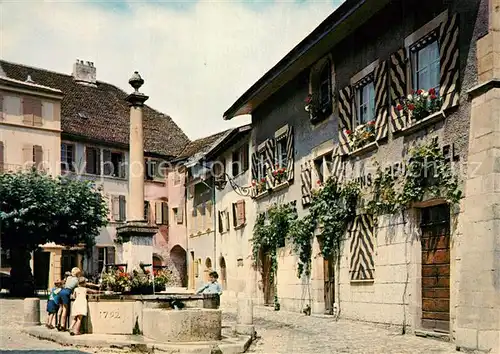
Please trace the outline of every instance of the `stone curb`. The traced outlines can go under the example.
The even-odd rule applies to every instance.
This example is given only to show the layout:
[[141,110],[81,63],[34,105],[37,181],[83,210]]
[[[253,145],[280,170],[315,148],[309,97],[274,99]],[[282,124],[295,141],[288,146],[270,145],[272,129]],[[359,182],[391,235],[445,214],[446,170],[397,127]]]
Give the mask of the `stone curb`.
[[221,341],[215,342],[170,343],[161,343],[150,340],[141,336],[127,335],[111,335],[85,334],[78,336],[72,336],[67,332],[60,332],[48,329],[44,326],[24,327],[22,332],[39,339],[51,341],[67,346],[98,348],[115,348],[122,349],[129,348],[138,351],[146,352],[198,354],[211,354],[213,349],[219,348],[221,352],[215,351],[215,353],[228,354],[235,354],[244,353],[248,348],[252,341],[252,336],[225,337]]

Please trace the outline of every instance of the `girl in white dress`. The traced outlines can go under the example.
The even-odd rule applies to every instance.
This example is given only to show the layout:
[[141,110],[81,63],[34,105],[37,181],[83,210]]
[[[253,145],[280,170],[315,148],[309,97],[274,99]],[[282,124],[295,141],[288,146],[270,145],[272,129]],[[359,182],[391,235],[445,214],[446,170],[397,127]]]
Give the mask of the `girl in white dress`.
[[86,288],[86,278],[80,278],[78,286],[73,292],[74,301],[72,309],[71,314],[73,318],[73,322],[70,328],[70,335],[80,335],[81,322],[84,316],[87,316],[88,307],[87,298],[87,293],[94,293],[95,291]]

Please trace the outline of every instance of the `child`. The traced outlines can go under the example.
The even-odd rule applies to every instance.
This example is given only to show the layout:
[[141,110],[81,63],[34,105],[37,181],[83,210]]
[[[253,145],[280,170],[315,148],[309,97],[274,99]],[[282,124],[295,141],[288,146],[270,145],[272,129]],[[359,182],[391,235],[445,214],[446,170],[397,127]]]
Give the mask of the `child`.
[[[62,304],[62,300],[60,296],[59,295],[58,311],[56,317],[56,324],[57,328],[59,328],[61,323],[61,319],[63,310],[63,306],[59,306]],[[61,282],[61,288],[66,282],[67,278],[71,276],[71,272],[70,271],[66,271],[64,275],[64,279]]]
[[56,327],[52,323],[55,322],[55,318],[57,313],[59,309],[59,294],[61,290],[62,285],[62,281],[55,281],[54,286],[50,292],[49,298],[47,302],[47,313],[48,313],[46,325],[47,328],[52,329]]
[[74,290],[73,295],[75,300],[72,309],[71,314],[73,317],[73,322],[70,328],[70,335],[80,335],[81,323],[84,316],[87,316],[87,309],[88,305],[87,300],[87,293],[95,293],[97,292],[86,288],[86,279],[82,277],[79,278],[78,287]]
[[221,305],[220,304],[220,296],[222,293],[222,289],[220,285],[217,281],[218,277],[218,273],[215,271],[213,271],[209,273],[209,283],[206,284],[200,288],[197,292],[197,294],[203,293],[204,294],[216,294],[218,295],[217,300],[217,306]]

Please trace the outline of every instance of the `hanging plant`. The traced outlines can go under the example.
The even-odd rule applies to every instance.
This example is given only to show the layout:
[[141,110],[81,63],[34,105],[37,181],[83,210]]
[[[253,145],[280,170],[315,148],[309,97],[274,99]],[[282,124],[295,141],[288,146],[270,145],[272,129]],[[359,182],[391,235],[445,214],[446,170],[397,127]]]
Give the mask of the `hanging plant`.
[[288,237],[292,242],[294,252],[298,255],[299,259],[297,265],[297,276],[299,279],[304,275],[309,278],[311,270],[312,246],[313,238],[316,227],[316,223],[311,214],[308,214],[300,219],[296,219],[290,226]]

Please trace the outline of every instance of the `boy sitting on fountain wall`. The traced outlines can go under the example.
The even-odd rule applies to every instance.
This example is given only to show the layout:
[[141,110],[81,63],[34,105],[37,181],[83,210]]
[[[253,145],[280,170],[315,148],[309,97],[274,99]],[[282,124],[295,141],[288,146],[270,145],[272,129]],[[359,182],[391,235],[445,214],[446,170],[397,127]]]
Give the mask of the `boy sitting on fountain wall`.
[[199,294],[201,293],[206,294],[217,294],[217,307],[221,306],[220,305],[220,296],[222,293],[222,289],[219,283],[218,282],[218,273],[215,271],[213,271],[209,273],[209,282],[200,288],[196,293]]

